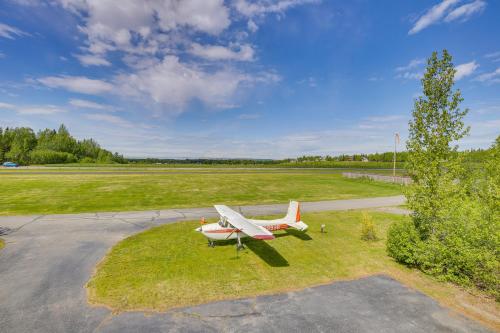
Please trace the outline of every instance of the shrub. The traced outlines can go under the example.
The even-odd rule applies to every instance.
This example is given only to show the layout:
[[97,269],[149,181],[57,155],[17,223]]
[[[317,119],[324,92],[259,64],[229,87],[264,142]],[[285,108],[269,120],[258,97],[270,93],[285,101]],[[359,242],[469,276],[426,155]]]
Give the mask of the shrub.
[[95,163],[95,160],[89,157],[85,157],[78,162],[80,163],[86,164],[91,163]]
[[394,224],[389,228],[387,240],[387,253],[399,262],[410,266],[417,267],[424,272],[437,277],[442,280],[450,281],[463,286],[475,286],[500,300],[500,241],[500,223],[497,214],[491,214],[487,205],[479,201],[467,197],[459,200],[454,200],[452,209],[442,218],[440,223],[433,228],[433,232],[426,240],[421,240],[412,220],[405,220]]
[[425,243],[419,257],[421,270],[425,272],[439,277],[444,280],[451,281],[464,286],[474,286],[487,292],[500,301],[500,251],[500,238],[498,217],[487,213],[488,208],[480,202],[469,198],[465,198],[456,203],[446,219],[437,227],[434,233]]
[[47,149],[36,149],[30,152],[30,159],[32,164],[48,164],[65,163],[69,163],[76,162],[76,158],[73,154],[65,152],[56,151]]
[[362,216],[361,239],[368,241],[373,241],[377,239],[375,229],[372,218],[369,214],[364,212]]
[[421,243],[419,235],[412,221],[407,219],[406,219],[399,222],[392,224],[388,230],[387,243],[387,253],[397,261],[412,266],[416,266],[418,263],[418,254]]

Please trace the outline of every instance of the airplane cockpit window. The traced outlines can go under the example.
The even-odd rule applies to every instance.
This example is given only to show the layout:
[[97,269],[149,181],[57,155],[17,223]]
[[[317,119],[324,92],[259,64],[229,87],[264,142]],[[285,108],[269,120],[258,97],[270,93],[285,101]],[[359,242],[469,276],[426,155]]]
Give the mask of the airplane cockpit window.
[[219,225],[222,227],[226,228],[228,227],[228,223],[226,218],[221,218],[219,221]]

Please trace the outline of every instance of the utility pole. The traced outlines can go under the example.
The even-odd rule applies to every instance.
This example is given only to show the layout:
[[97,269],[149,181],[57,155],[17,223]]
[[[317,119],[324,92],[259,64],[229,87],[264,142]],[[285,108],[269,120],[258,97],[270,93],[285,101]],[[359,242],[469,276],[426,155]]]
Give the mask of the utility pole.
[[394,147],[393,164],[393,182],[395,182],[396,172],[396,159],[397,147],[397,143],[398,145],[400,140],[399,133],[396,132],[394,135]]

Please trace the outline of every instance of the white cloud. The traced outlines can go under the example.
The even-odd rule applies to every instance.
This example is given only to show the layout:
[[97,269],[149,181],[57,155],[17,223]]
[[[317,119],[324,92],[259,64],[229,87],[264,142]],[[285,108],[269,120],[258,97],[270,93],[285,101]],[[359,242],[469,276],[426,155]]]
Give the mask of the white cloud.
[[408,71],[409,70],[413,69],[425,63],[425,59],[421,58],[417,58],[412,60],[411,60],[408,65],[398,67],[397,66],[395,70],[398,72]]
[[310,87],[312,88],[316,88],[317,86],[317,80],[313,77],[312,76],[305,79],[303,79],[297,82],[300,84],[306,84]]
[[358,124],[358,128],[367,130],[382,131],[390,131],[395,129],[400,130],[404,128],[408,122],[408,116],[404,115],[388,115],[384,116],[377,116],[367,117],[363,118],[361,122]]
[[0,37],[2,37],[10,39],[15,39],[16,37],[29,36],[29,34],[15,27],[2,23],[0,23]]
[[0,53],[0,59],[3,58],[5,58],[5,54],[1,52]]
[[459,0],[443,0],[442,2],[432,7],[419,18],[411,29],[407,34],[415,34],[435,23],[436,23],[443,18],[448,10],[459,2]]
[[[173,114],[181,113],[191,101],[200,101],[211,108],[224,108],[228,105],[240,104],[234,100],[245,96],[238,88],[279,81],[281,77],[271,69],[266,69],[256,65],[242,63],[257,61],[256,50],[248,41],[249,35],[244,26],[253,32],[258,29],[255,19],[261,23],[267,13],[283,14],[287,9],[302,4],[319,2],[315,0],[260,0],[251,4],[250,12],[237,10],[234,2],[223,0],[121,0],[119,6],[112,0],[45,0],[45,6],[60,6],[76,16],[81,24],[77,27],[81,35],[77,40],[84,40],[73,55],[84,66],[113,66],[113,59],[120,58],[124,64],[119,71],[96,80],[84,76],[58,75],[36,78],[37,82],[51,88],[58,88],[78,93],[95,95],[107,93],[119,95],[127,99],[139,101],[157,113],[164,109]],[[35,1],[22,0],[22,4],[35,6],[40,5]],[[240,6],[249,3],[239,2]],[[250,13],[251,17],[243,13]]]
[[152,54],[156,52],[160,45],[170,41],[166,33],[186,28],[208,34],[217,35],[230,26],[229,10],[224,4],[224,0],[151,0],[147,1],[121,0],[118,7],[114,1],[90,0],[58,0],[63,7],[80,14],[86,24],[80,30],[88,36],[88,52],[95,54],[102,54],[114,50],[120,50],[129,52],[146,51]]
[[455,9],[448,14],[444,20],[445,22],[449,22],[457,20],[461,20],[463,22],[469,19],[473,14],[482,12],[486,6],[485,2],[481,0],[476,0],[472,2],[461,6]]
[[15,106],[11,104],[5,103],[0,102],[0,109],[14,109],[15,107]]
[[[417,80],[423,78],[423,65],[427,62],[422,58],[417,58],[412,60],[405,66],[396,67],[395,71],[397,72],[396,78],[400,79],[409,80]],[[463,78],[472,74],[480,66],[475,61],[471,61],[473,62],[466,63],[456,66],[456,70],[455,79],[459,80]]]
[[90,109],[103,110],[109,109],[112,108],[111,106],[93,102],[91,101],[79,99],[71,99],[69,102],[70,105],[80,108]]
[[252,61],[254,58],[254,51],[252,47],[248,44],[242,45],[236,45],[232,48],[222,46],[214,45],[206,45],[204,46],[197,43],[193,43],[189,52],[196,56],[210,60],[225,60],[248,61]]
[[473,107],[470,108],[472,112],[477,113],[478,115],[482,115],[499,114],[500,116],[500,105],[489,105],[487,104],[486,106],[484,105]]
[[62,88],[74,92],[86,94],[100,94],[104,93],[109,92],[113,89],[113,85],[105,81],[101,80],[94,79],[90,79],[86,77],[78,76],[50,76],[37,79],[39,82],[49,87],[54,88]]
[[247,24],[248,30],[254,33],[258,30],[258,27],[256,23],[251,19],[249,20],[248,20]]
[[423,74],[422,65],[425,64],[425,59],[421,58],[417,58],[412,60],[407,64],[408,65],[396,67],[395,70],[397,73],[396,78],[398,79],[409,80],[417,80],[422,78]]
[[491,59],[491,61],[496,62],[500,61],[500,51],[495,52],[489,53],[484,56],[486,58]]
[[247,76],[229,68],[225,68],[211,72],[206,71],[198,66],[185,64],[180,62],[178,57],[174,56],[166,56],[162,62],[154,66],[145,68],[133,74],[126,74],[118,76],[116,81],[120,91],[125,94],[131,96],[147,96],[157,103],[172,105],[182,108],[188,102],[193,99],[198,99],[208,105],[213,106],[220,104],[226,104],[226,102],[234,93],[240,83],[248,80]]
[[409,118],[405,115],[385,115],[383,116],[376,116],[366,117],[365,119],[366,121],[375,122],[389,122],[405,120],[405,121]]
[[101,121],[107,122],[121,127],[129,128],[134,127],[133,123],[130,122],[120,117],[114,115],[106,114],[102,114],[96,113],[94,114],[86,114],[85,117],[90,120]]
[[281,17],[284,13],[287,10],[300,5],[318,3],[322,0],[255,0],[251,1],[243,0],[235,0],[233,3],[234,8],[242,15],[249,18],[247,22],[247,27],[249,31],[254,33],[258,30],[258,26],[254,18],[261,18],[268,14],[274,13]]
[[474,71],[480,66],[474,61],[471,62],[462,64],[455,67],[456,72],[455,75],[455,80],[459,80],[474,73]]
[[16,112],[20,114],[31,115],[49,115],[53,114],[66,112],[66,110],[62,109],[59,107],[51,105],[46,105],[48,106],[19,106],[16,108]]
[[300,5],[314,3],[318,3],[318,0],[258,0],[250,2],[246,0],[236,0],[234,4],[237,11],[244,15],[249,17],[271,13],[282,13],[291,8]]
[[9,109],[14,111],[19,114],[30,115],[47,115],[66,112],[67,111],[57,106],[51,105],[37,106],[39,105],[16,105],[5,103],[0,102],[0,109]]
[[232,103],[220,103],[222,104],[217,104],[215,107],[218,109],[236,109],[241,107],[241,105]]
[[401,79],[410,80],[419,80],[423,78],[423,72],[412,72],[414,73],[408,72],[407,72],[397,75],[397,78]]
[[482,74],[478,76],[473,80],[477,81],[491,83],[499,83],[500,81],[500,67],[495,70],[495,71],[487,73]]
[[88,54],[84,55],[74,55],[80,62],[82,65],[87,66],[111,66],[111,63],[102,56],[98,55]]
[[259,118],[262,116],[259,114],[240,114],[238,117],[238,119],[245,120],[254,120]]
[[367,79],[367,80],[372,82],[376,82],[384,80],[383,79],[383,77],[379,76],[372,76]]

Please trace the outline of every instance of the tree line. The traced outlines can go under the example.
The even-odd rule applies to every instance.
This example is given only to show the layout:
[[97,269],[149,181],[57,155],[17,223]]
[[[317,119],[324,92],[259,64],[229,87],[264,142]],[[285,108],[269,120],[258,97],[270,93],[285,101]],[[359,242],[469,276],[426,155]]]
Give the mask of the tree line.
[[[363,161],[376,162],[393,162],[394,152],[384,152],[380,153],[365,154],[352,154],[354,155],[343,154],[335,156],[325,155],[327,156],[313,155],[306,155],[298,157],[295,161],[299,163],[306,162],[335,162],[352,161],[359,162]],[[472,149],[456,152],[463,157],[466,162],[483,162],[488,158],[491,152],[491,148],[486,149]],[[408,151],[396,152],[396,162],[408,162]],[[293,161],[292,159],[288,159],[281,162],[289,162]]]
[[122,155],[103,149],[95,140],[91,139],[76,140],[69,132],[65,125],[61,124],[57,131],[52,129],[48,129],[41,130],[36,133],[30,128],[26,127],[6,128],[4,129],[0,127],[0,162],[10,161],[15,162],[21,165],[38,164],[49,164],[81,162],[86,163],[124,163],[126,162]]

